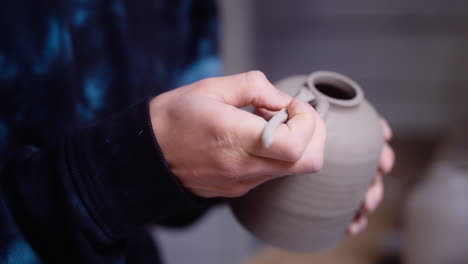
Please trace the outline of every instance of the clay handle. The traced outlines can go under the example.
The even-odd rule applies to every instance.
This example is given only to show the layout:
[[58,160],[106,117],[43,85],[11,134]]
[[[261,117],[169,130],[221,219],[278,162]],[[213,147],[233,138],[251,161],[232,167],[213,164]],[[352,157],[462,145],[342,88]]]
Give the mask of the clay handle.
[[[322,119],[325,118],[326,112],[328,111],[329,105],[328,101],[320,95],[314,93],[307,88],[302,88],[295,97],[302,101],[309,103],[314,106],[314,107]],[[287,110],[288,109],[284,108],[274,115],[268,122],[263,131],[262,136],[262,142],[265,148],[268,148],[271,144],[273,140],[274,132],[278,126],[288,120],[288,115]]]
[[288,115],[286,107],[274,115],[268,122],[263,131],[262,136],[262,142],[264,147],[268,148],[271,144],[273,140],[273,136],[274,132],[279,125],[287,121],[288,119]]

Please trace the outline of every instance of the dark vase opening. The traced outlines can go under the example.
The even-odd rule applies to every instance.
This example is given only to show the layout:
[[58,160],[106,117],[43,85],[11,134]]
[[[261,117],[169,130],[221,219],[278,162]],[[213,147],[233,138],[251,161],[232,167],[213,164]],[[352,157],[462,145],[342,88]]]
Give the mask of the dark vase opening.
[[335,99],[344,100],[350,100],[356,97],[357,93],[355,89],[351,86],[345,83],[341,82],[330,83],[328,82],[318,82],[314,84],[315,88],[323,94],[327,96]]

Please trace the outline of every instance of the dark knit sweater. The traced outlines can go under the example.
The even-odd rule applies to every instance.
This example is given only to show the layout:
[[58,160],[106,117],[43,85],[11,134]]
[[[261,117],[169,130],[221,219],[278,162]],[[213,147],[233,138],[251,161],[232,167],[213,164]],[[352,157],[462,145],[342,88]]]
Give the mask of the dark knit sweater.
[[167,222],[167,219],[184,222],[189,215],[206,207],[206,201],[194,196],[182,187],[170,170],[155,139],[149,118],[148,99],[163,92],[205,77],[219,74],[220,63],[217,54],[217,31],[216,8],[213,0],[0,0],[0,264],[7,263],[160,263],[157,252],[145,229],[148,224]]

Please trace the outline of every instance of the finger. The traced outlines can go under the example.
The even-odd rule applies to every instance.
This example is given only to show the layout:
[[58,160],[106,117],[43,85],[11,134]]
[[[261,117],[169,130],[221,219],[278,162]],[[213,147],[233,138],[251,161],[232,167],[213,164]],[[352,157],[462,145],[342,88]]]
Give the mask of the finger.
[[262,72],[258,71],[252,71],[248,72],[230,76],[210,78],[198,82],[198,89],[219,100],[227,104],[237,107],[243,107],[251,104],[257,107],[273,110],[279,110],[286,107],[292,99],[290,96],[274,87]]
[[326,130],[323,122],[320,118],[316,124],[315,132],[306,149],[302,157],[297,162],[292,162],[269,158],[254,155],[247,160],[244,167],[247,171],[246,174],[250,177],[261,177],[264,175],[269,175],[269,178],[262,178],[261,183],[274,178],[287,175],[300,174],[307,174],[317,172],[322,166],[323,162],[326,137]]
[[368,221],[366,216],[361,215],[352,223],[350,225],[347,229],[347,231],[348,235],[353,236],[358,234],[365,230],[366,226],[367,228]]
[[388,120],[386,120],[382,118],[381,120],[381,124],[383,132],[384,137],[386,141],[390,141],[392,137],[392,131],[387,121]]
[[257,108],[256,111],[257,114],[266,120],[270,120],[278,111],[271,111],[264,108]]
[[379,164],[379,171],[383,174],[388,174],[392,169],[394,165],[395,159],[395,155],[393,150],[390,145],[386,144],[385,144],[381,153]]
[[293,99],[288,107],[289,120],[285,123],[278,126],[274,132],[272,144],[267,148],[262,145],[259,140],[253,147],[252,152],[253,155],[258,156],[292,162],[296,162],[301,158],[311,139],[314,133],[316,120],[320,118],[313,108],[309,105],[297,99]]
[[326,128],[324,122],[317,116],[316,123],[314,134],[307,147],[302,157],[289,171],[293,174],[305,174],[312,173],[316,172],[321,169],[323,164],[324,158],[324,154],[326,138]]
[[384,189],[382,177],[381,175],[377,175],[374,179],[374,180],[371,186],[368,190],[366,194],[364,205],[365,211],[368,212],[373,212],[375,211],[382,200],[384,195]]

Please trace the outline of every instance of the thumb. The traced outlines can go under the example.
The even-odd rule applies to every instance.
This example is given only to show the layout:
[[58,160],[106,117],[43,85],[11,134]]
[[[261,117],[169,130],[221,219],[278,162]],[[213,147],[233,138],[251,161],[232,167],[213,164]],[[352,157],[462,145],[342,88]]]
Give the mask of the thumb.
[[244,73],[222,77],[211,78],[200,81],[199,86],[200,89],[224,103],[237,107],[243,107],[251,104],[258,108],[264,108],[270,110],[279,110],[288,106],[288,105],[292,99],[290,96],[274,87],[262,72],[258,71],[251,71]]

